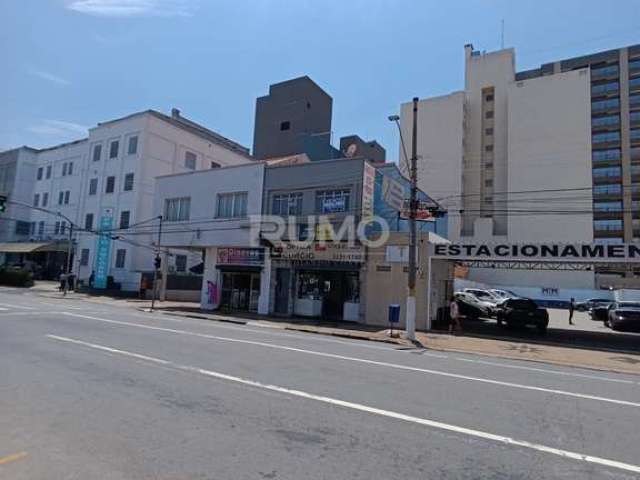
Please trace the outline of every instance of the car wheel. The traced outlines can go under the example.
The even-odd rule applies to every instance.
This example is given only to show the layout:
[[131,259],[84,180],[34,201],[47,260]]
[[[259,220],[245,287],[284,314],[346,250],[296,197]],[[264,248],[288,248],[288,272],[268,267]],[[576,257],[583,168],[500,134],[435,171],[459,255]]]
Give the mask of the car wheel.
[[604,321],[604,325],[609,328],[611,328],[611,324],[610,323],[609,318],[606,318]]
[[619,330],[619,326],[614,322],[610,321],[609,324],[609,326],[612,330],[617,331]]

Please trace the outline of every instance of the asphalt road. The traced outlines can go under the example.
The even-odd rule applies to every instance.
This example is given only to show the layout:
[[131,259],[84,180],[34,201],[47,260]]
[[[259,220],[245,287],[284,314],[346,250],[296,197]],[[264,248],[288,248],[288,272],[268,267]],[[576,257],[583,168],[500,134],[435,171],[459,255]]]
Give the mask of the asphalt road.
[[395,346],[153,314],[78,300],[37,297],[19,289],[0,289],[0,479],[367,479],[633,479],[640,477],[640,377],[469,355],[400,349]]

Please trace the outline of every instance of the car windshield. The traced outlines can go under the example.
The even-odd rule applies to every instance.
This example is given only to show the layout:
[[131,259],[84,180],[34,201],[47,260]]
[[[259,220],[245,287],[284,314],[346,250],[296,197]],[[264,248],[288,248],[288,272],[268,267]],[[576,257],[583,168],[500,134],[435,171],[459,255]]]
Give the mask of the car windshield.
[[622,302],[618,303],[618,308],[629,308],[640,309],[640,302]]
[[484,291],[479,290],[471,292],[474,293],[478,298],[485,299],[492,299],[493,297],[490,293],[485,291]]
[[537,305],[534,301],[527,299],[513,299],[509,301],[507,305],[511,308],[522,310],[533,310],[537,309]]

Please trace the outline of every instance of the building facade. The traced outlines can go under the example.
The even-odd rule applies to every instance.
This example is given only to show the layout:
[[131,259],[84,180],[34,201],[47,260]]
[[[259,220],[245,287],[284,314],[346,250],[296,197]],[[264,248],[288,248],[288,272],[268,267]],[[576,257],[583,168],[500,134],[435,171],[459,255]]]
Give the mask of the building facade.
[[[465,48],[465,87],[463,91],[419,101],[418,121],[419,185],[449,209],[449,237],[455,241],[512,242],[539,241],[616,243],[638,241],[640,232],[634,232],[634,218],[640,215],[635,194],[640,189],[640,155],[640,139],[640,45],[547,64],[538,69],[516,72],[513,48],[481,54],[468,44]],[[471,277],[482,282],[506,285],[543,285],[592,288],[596,285],[614,285],[623,274],[630,278],[634,272],[587,271],[575,272],[472,270]],[[405,138],[411,138],[412,113],[411,103],[401,106],[401,125]]]

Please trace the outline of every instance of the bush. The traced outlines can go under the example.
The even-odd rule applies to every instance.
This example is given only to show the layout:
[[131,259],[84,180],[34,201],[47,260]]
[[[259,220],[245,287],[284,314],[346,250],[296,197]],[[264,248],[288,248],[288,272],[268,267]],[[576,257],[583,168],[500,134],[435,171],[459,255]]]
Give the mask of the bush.
[[0,269],[0,285],[12,286],[21,287],[29,287],[33,285],[33,279],[32,274],[28,271],[20,269]]

